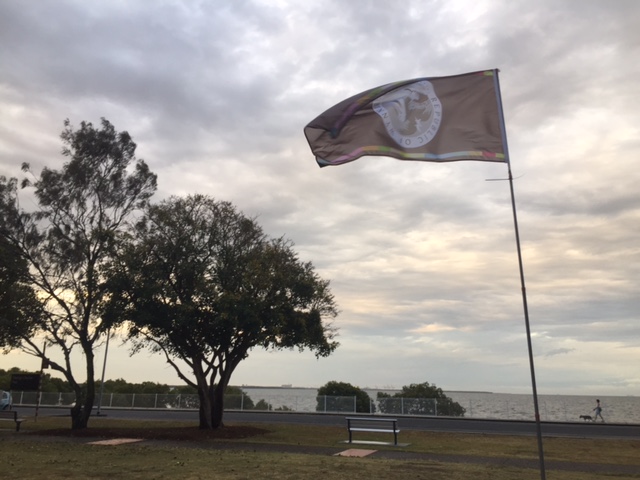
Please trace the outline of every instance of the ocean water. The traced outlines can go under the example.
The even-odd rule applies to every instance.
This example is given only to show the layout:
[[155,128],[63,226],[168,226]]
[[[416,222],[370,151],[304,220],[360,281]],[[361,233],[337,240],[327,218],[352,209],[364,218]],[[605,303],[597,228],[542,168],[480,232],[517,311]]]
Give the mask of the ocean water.
[[[254,408],[300,412],[314,412],[318,411],[348,413],[355,412],[355,397],[317,397],[317,388],[282,388],[241,386],[242,390],[250,397]],[[444,392],[466,410],[465,418],[513,420],[535,420],[532,395],[477,392]],[[120,394],[110,393],[97,400],[104,407],[154,409],[174,408],[198,409],[198,395],[160,394]],[[538,401],[541,420],[565,422],[581,421],[580,415],[593,415],[596,398],[591,396],[563,395],[539,395]],[[600,396],[603,417],[607,423],[640,424],[640,396]],[[40,400],[42,406],[66,406],[74,403],[73,393],[42,393]],[[405,399],[401,401],[395,399],[388,403],[385,412],[393,415],[409,414],[412,401]],[[36,405],[37,392],[12,392],[14,406]],[[241,395],[225,395],[225,408],[231,410],[252,408]],[[378,391],[393,395],[394,390],[383,390],[365,389],[372,400],[371,412],[382,412],[377,396]],[[439,415],[437,400],[423,401],[427,415]]]
[[[444,392],[453,400],[466,409],[465,418],[491,419],[535,420],[533,395],[477,392]],[[318,404],[316,388],[271,388],[242,386],[243,391],[250,396],[254,404],[262,400],[271,405],[273,409],[285,409],[304,412],[314,412]],[[593,415],[596,397],[572,395],[538,395],[538,402],[541,420],[546,421],[581,421],[580,415]],[[607,423],[640,424],[640,396],[600,396],[603,418]],[[365,389],[375,405],[378,391],[393,394],[394,391]]]

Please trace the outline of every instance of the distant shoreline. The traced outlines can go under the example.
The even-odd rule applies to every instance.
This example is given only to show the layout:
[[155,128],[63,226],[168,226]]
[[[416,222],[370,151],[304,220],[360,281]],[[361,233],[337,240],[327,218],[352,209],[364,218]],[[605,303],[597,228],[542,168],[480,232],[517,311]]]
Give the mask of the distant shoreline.
[[[320,387],[301,387],[290,385],[269,386],[249,385],[244,384],[236,387],[239,388],[264,389],[293,389],[312,390],[316,390]],[[447,393],[481,394],[494,394],[494,392],[488,391],[477,391],[455,390],[443,390]],[[387,391],[401,391],[401,388],[380,388],[362,387],[361,390],[380,391],[382,392]]]

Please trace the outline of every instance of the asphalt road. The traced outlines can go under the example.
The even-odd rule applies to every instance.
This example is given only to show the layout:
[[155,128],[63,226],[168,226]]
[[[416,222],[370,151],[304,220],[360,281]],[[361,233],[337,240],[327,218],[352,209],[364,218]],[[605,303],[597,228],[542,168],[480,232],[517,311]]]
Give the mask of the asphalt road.
[[[446,432],[484,434],[523,435],[536,436],[536,422],[495,420],[485,420],[443,417],[406,417],[398,416],[398,425],[401,430],[416,430]],[[640,425],[632,424],[609,424],[586,422],[542,422],[541,429],[544,437],[611,438],[640,439]],[[318,425],[346,427],[345,417],[355,415],[276,412],[229,411],[225,413],[224,420],[228,422],[259,423],[288,423],[304,425]],[[166,420],[198,421],[197,411],[161,410],[102,409],[100,414],[108,418]],[[38,412],[38,416],[50,416],[69,415],[69,411],[65,408],[41,407]],[[32,407],[15,407],[23,415],[33,415],[36,410]]]

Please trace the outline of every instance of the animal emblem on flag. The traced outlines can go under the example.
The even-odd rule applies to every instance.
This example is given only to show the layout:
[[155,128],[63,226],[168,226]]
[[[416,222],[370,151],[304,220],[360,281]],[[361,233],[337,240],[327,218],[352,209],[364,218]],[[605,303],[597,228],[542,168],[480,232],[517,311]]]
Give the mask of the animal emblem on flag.
[[429,81],[423,80],[385,94],[372,103],[373,110],[382,118],[387,131],[400,147],[411,149],[420,147],[430,142],[437,133],[442,119],[442,105],[437,96],[432,85]]

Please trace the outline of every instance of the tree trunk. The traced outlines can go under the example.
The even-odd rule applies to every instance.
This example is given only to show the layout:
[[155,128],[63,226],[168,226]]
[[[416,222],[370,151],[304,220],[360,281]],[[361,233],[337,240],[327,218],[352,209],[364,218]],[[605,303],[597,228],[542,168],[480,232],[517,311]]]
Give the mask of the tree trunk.
[[71,421],[72,423],[71,428],[74,430],[85,429],[88,425],[88,421],[91,410],[86,408],[87,402],[87,391],[82,386],[78,385],[75,389],[75,398],[76,400],[74,405],[71,409]]
[[199,411],[199,429],[212,429],[212,401],[213,399],[209,388],[199,388],[198,393],[200,402]]
[[76,430],[79,429],[83,429],[87,427],[87,421],[83,413],[83,404],[77,402],[71,409],[71,413],[72,429]]
[[85,386],[77,385],[75,389],[76,399],[75,406],[71,409],[72,425],[72,429],[75,430],[87,428],[89,419],[94,405],[95,397],[95,386],[94,363],[93,345],[87,343],[83,348],[85,355],[87,379]]
[[212,429],[223,428],[224,395],[226,388],[226,384],[221,381],[221,382],[214,387],[213,392],[212,419]]

